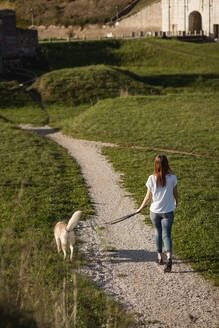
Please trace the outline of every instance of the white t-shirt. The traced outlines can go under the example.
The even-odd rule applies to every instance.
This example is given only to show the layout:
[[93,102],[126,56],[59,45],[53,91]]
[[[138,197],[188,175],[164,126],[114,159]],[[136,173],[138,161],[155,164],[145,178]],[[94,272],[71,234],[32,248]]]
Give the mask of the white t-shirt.
[[169,174],[167,175],[166,176],[166,186],[164,187],[157,187],[156,182],[157,177],[154,175],[150,175],[146,183],[147,188],[151,191],[152,195],[152,199],[151,203],[150,210],[151,211],[155,213],[167,213],[172,211],[176,208],[174,200],[173,192],[173,188],[175,187],[177,183],[177,179],[175,175],[173,174]]

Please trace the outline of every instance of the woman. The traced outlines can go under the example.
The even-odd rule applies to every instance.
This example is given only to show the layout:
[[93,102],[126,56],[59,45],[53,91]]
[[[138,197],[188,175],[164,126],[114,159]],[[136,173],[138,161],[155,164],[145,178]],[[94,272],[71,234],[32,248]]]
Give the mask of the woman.
[[172,249],[171,230],[174,218],[174,210],[177,206],[178,202],[177,179],[175,175],[171,173],[171,172],[166,155],[157,155],[155,159],[154,166],[154,170],[153,174],[149,176],[146,184],[147,188],[147,192],[145,197],[141,205],[137,211],[139,213],[149,202],[152,198],[150,209],[150,217],[154,227],[155,231],[155,239],[158,256],[157,263],[159,264],[163,264],[162,251],[162,239],[164,242],[164,246],[166,250],[167,254],[167,262],[164,269],[164,272],[170,272],[172,267]]

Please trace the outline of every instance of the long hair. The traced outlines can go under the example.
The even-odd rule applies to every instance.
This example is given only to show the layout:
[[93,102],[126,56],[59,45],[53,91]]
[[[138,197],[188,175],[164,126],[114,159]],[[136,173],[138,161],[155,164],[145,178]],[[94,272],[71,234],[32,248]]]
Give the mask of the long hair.
[[171,171],[171,170],[168,163],[167,157],[164,155],[157,155],[154,162],[154,173],[153,173],[157,178],[157,182],[156,180],[157,187],[159,186],[163,187],[166,186],[166,175],[172,172]]

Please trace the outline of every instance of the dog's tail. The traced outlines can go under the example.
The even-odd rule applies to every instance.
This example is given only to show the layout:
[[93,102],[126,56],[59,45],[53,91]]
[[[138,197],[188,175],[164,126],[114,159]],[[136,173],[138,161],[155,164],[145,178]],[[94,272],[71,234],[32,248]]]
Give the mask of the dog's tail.
[[82,214],[82,211],[76,211],[72,216],[67,225],[66,230],[69,231],[73,230],[74,228],[77,224]]

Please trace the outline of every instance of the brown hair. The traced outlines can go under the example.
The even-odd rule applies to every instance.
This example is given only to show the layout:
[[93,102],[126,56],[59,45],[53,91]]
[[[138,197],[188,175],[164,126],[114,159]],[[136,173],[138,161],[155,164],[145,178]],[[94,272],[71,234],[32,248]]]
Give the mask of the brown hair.
[[172,172],[171,171],[171,170],[168,163],[167,157],[164,155],[157,155],[154,162],[154,173],[153,173],[157,178],[157,186],[162,186],[162,187],[166,186],[166,175]]

